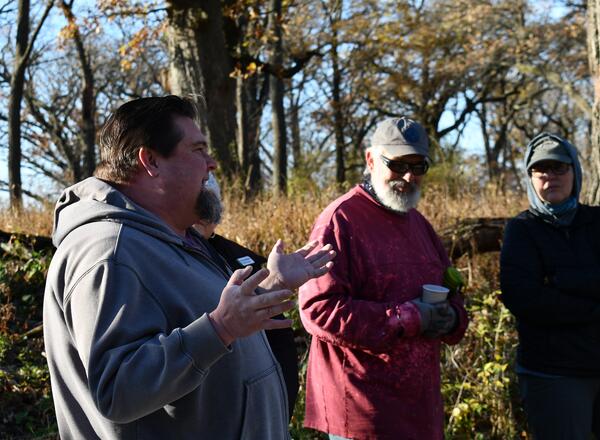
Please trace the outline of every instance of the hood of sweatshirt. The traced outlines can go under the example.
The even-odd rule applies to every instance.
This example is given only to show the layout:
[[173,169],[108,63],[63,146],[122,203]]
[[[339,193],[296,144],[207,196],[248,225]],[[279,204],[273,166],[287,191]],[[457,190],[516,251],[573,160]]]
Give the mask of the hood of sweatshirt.
[[121,223],[143,231],[162,240],[176,244],[183,245],[183,239],[174,232],[167,224],[154,214],[138,205],[108,183],[95,177],[90,177],[65,189],[57,202],[54,213],[54,219],[52,239],[54,244],[57,248],[68,234],[82,225],[95,222],[104,221]]

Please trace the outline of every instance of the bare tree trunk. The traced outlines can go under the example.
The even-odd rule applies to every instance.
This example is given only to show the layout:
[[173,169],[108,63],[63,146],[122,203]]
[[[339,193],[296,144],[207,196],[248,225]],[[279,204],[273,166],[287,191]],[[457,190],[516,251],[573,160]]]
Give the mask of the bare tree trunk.
[[591,151],[587,184],[587,189],[584,198],[584,202],[594,205],[600,205],[600,0],[588,0],[588,11],[587,42],[589,67],[592,80],[594,87],[594,99],[591,122],[591,140],[590,138]]
[[236,79],[236,105],[237,111],[236,115],[237,121],[237,142],[238,158],[241,170],[243,176],[246,176],[249,166],[249,148],[250,150],[249,127],[250,123],[249,121],[250,115],[249,103],[247,99],[247,88],[248,86],[241,74]]
[[[244,71],[247,67],[243,63],[239,63],[241,71],[236,77],[237,135],[237,152],[243,181],[245,196],[252,197],[261,190],[261,161],[259,153],[260,137],[260,124],[268,96],[270,78],[269,74],[260,70],[254,70]],[[268,26],[269,18],[267,13],[262,20],[250,19],[250,8],[246,8],[237,15],[235,22],[231,21],[227,22],[226,28],[230,37],[237,37],[235,41],[230,38],[230,47],[235,47],[235,53],[238,60],[250,59],[249,47],[245,43],[245,36],[254,35],[259,29]]]
[[84,81],[82,95],[82,129],[85,148],[84,157],[84,177],[92,176],[96,167],[96,130],[95,119],[96,107],[93,75],[89,60],[82,51],[81,55],[82,67],[84,75]]
[[236,129],[235,108],[236,82],[230,75],[233,70],[231,57],[226,42],[221,0],[205,0],[201,2],[194,2],[183,0],[168,0],[168,48],[171,62],[170,67],[170,84],[174,94],[192,96],[197,101],[200,114],[200,126],[207,135],[211,149],[225,176],[231,178],[237,170],[236,151]]
[[[275,195],[286,194],[287,186],[287,141],[285,117],[284,102],[284,83],[280,76],[271,75],[269,92],[272,110],[273,148],[273,191]],[[272,20],[271,24],[275,39],[273,46],[273,52],[271,63],[274,66],[282,66],[283,60],[283,56],[281,22],[282,0],[272,0]]]
[[272,110],[273,148],[273,190],[275,194],[285,194],[287,185],[287,141],[285,117],[283,101],[284,95],[284,86],[283,81],[279,78],[271,76],[270,95]]
[[18,5],[17,31],[14,64],[14,68],[11,76],[10,87],[11,91],[8,106],[8,168],[10,203],[11,209],[20,210],[22,206],[22,200],[21,159],[22,155],[21,144],[21,105],[23,97],[25,78],[25,72],[32,49],[34,43],[44,22],[47,17],[52,6],[52,2],[48,3],[30,41],[29,37],[30,17],[30,0],[19,0]]
[[300,128],[299,105],[292,93],[290,93],[290,118],[291,140],[291,144],[294,172],[298,173],[303,165],[303,161],[301,147],[301,133]]
[[[92,176],[96,166],[96,127],[95,123],[96,103],[96,97],[94,87],[94,78],[90,60],[86,51],[81,34],[78,27],[75,26],[74,41],[81,67],[83,76],[82,101],[82,114],[80,124],[82,135],[84,148],[83,157],[83,168],[78,167],[80,175],[73,176],[76,181]],[[66,19],[71,23],[75,23],[75,17],[72,11],[72,2],[68,4],[67,2],[63,0],[61,6]]]
[[240,163],[241,173],[244,179],[244,187],[246,196],[253,196],[260,190],[261,176],[261,164],[259,154],[259,144],[260,122],[266,98],[266,89],[268,86],[268,76],[265,76],[263,83],[262,90],[258,92],[258,84],[261,76],[257,73],[247,78],[240,76],[236,79],[237,83],[236,101],[237,105],[237,138],[238,156]]
[[29,34],[29,22],[30,4],[29,0],[20,0],[18,6],[18,23],[16,39],[16,46],[14,64],[10,85],[11,93],[9,98],[8,111],[8,139],[9,143],[8,160],[10,205],[12,209],[20,210],[22,206],[21,155],[21,104],[23,96],[26,63],[25,56],[28,44]]
[[344,130],[344,118],[342,98],[342,72],[340,68],[340,63],[338,51],[339,46],[338,29],[339,23],[341,22],[344,5],[343,0],[337,0],[327,3],[323,1],[321,3],[328,18],[330,38],[329,42],[330,46],[329,54],[331,58],[332,76],[331,91],[332,95],[330,100],[331,105],[335,145],[336,183],[340,184],[346,181],[345,149]]
[[[333,118],[335,138],[336,166],[336,183],[340,184],[344,183],[346,179],[345,168],[345,152],[344,129],[344,117],[342,109],[341,94],[341,89],[342,77],[339,65],[338,49],[337,32],[336,28],[332,25],[332,38],[331,53],[333,73],[332,94]],[[341,12],[341,4],[340,9]]]

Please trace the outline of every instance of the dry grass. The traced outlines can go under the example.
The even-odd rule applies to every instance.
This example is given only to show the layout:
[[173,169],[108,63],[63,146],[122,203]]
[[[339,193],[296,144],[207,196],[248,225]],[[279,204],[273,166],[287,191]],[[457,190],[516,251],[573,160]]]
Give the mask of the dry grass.
[[[315,219],[325,207],[342,193],[331,188],[317,193],[307,193],[283,199],[276,199],[267,194],[260,197],[248,204],[242,204],[240,196],[225,192],[224,201],[226,208],[223,222],[218,229],[219,233],[259,252],[266,254],[278,238],[282,238],[288,246],[288,250],[302,246],[308,238]],[[429,186],[424,189],[419,209],[429,220],[436,230],[441,230],[461,219],[476,217],[512,217],[527,207],[527,200],[525,196],[510,191],[504,192],[493,186],[482,187],[473,184],[454,189],[441,185]]]
[[241,198],[231,193],[224,193],[225,216],[222,223],[218,229],[218,233],[266,255],[278,238],[284,240],[287,250],[298,248],[306,242],[315,219],[326,206],[337,197],[338,193],[333,188],[317,193],[307,193],[287,198],[276,198],[268,194],[264,194],[247,204],[240,203]]
[[491,217],[501,217],[510,218],[527,208],[528,204],[526,196],[512,191],[503,191],[493,185],[481,187],[475,184],[467,184],[455,189],[440,185],[426,187],[418,209],[424,214],[436,229],[441,229],[461,219],[468,218]]
[[[225,190],[223,195],[226,208],[223,221],[218,230],[219,233],[261,253],[267,253],[278,238],[282,238],[285,242],[288,250],[299,247],[306,242],[315,219],[325,207],[343,192],[330,188],[317,192],[308,192],[278,199],[267,193],[260,196],[248,203],[242,202],[243,198],[238,192]],[[425,187],[419,209],[430,221],[437,230],[444,228],[463,218],[472,217],[511,217],[527,207],[526,197],[513,192],[504,192],[493,186],[482,187],[474,183],[454,188],[438,184]],[[19,216],[6,208],[0,208],[0,231],[15,232],[40,235],[50,235],[52,231],[52,215],[53,205],[49,204],[42,207],[25,209]]]
[[43,206],[34,208],[30,207],[25,209],[21,212],[17,213],[5,207],[0,207],[0,230],[5,232],[20,233],[46,236],[50,236],[52,231],[53,213],[54,206],[49,203]]

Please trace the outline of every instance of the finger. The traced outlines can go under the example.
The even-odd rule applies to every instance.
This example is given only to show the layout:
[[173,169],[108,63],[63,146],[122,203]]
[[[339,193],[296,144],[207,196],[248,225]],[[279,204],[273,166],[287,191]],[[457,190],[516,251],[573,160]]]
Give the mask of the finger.
[[252,299],[253,303],[250,303],[250,307],[254,310],[258,310],[277,305],[289,299],[293,296],[293,292],[289,290],[280,290],[276,291],[268,292],[256,296]]
[[261,309],[257,310],[257,314],[259,314],[259,317],[263,319],[268,319],[278,315],[289,310],[290,310],[296,306],[296,302],[293,300],[289,300],[284,302]]
[[292,326],[293,322],[291,319],[268,319],[263,322],[263,323],[261,327],[265,330],[288,328]]
[[268,269],[261,269],[248,278],[240,284],[242,293],[245,295],[254,295],[254,292],[258,285],[268,277],[269,273]]
[[336,255],[336,252],[332,250],[328,250],[325,254],[318,255],[320,254],[318,253],[314,255],[318,258],[311,258],[312,256],[307,259],[311,264],[313,267],[317,268],[323,266],[327,263],[333,260],[333,259]]
[[325,274],[330,271],[333,266],[333,262],[329,262],[323,266],[314,269],[313,273],[311,274],[312,278],[316,278],[321,276]]
[[297,253],[304,257],[310,253],[317,245],[318,244],[318,240],[312,240],[296,251],[296,253]]
[[316,252],[309,256],[305,258],[307,261],[311,262],[320,258],[332,252],[332,246],[328,244],[327,244],[320,249]]
[[251,266],[244,267],[246,268],[236,270],[231,276],[227,284],[230,285],[241,285],[244,281],[250,274],[252,270]]

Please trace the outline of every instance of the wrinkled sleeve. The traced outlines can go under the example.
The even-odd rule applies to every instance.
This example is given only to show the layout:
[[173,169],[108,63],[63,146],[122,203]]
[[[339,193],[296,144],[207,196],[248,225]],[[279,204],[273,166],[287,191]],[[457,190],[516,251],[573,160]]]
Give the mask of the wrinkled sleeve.
[[92,268],[74,285],[65,301],[66,320],[87,373],[89,388],[95,404],[104,417],[118,423],[127,423],[151,413],[187,394],[203,382],[211,365],[229,351],[223,344],[215,332],[206,314],[182,328],[170,329],[171,325],[159,303],[133,270],[126,266],[110,261],[104,261]]
[[412,303],[385,303],[360,299],[359,281],[351,263],[352,259],[362,257],[353,253],[351,245],[352,236],[348,220],[341,215],[334,216],[324,221],[319,218],[311,234],[311,240],[318,240],[320,245],[330,244],[336,252],[333,268],[325,275],[309,281],[300,288],[299,299],[300,313],[303,325],[311,335],[331,344],[369,351],[378,352],[384,351],[401,336],[408,337],[417,335],[420,330],[420,319],[418,310]]
[[590,299],[571,295],[553,285],[544,272],[541,257],[537,248],[528,231],[525,223],[519,219],[513,219],[508,224],[505,231],[504,241],[501,253],[501,267],[500,278],[502,294],[501,298],[505,305],[517,318],[540,324],[557,325],[572,323],[585,323],[597,320],[600,316],[600,306],[597,301]]

